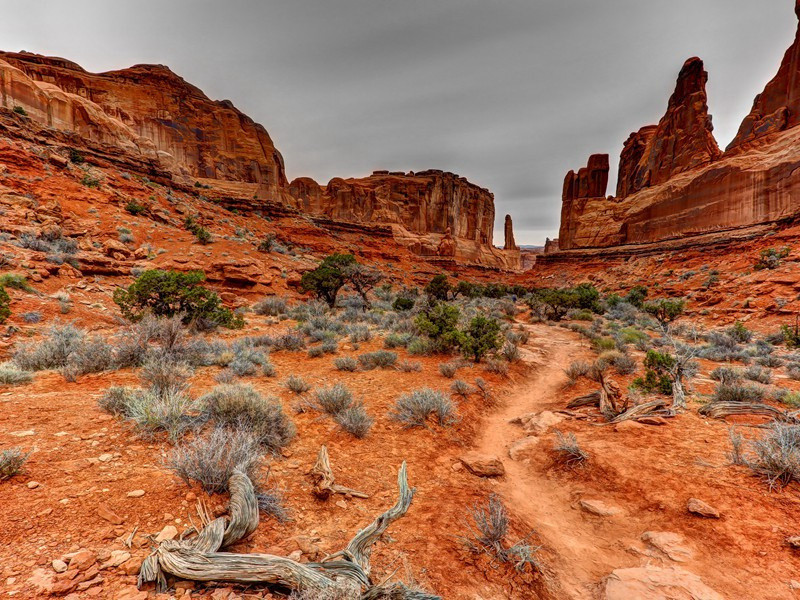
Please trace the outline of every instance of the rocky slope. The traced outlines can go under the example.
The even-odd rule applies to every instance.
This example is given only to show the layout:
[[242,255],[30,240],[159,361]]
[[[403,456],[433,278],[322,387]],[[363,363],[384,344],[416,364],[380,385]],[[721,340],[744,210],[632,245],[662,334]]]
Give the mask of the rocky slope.
[[795,218],[798,210],[793,198],[800,183],[797,168],[800,164],[800,130],[797,115],[800,108],[800,33],[788,51],[778,73],[756,100],[751,114],[746,117],[736,138],[725,152],[721,153],[713,136],[705,88],[707,77],[700,59],[690,58],[682,68],[666,112],[658,125],[644,127],[631,135],[624,145],[620,161],[616,196],[606,198],[607,161],[603,154],[592,157],[587,168],[567,175],[563,197],[559,247],[563,251],[640,244],[777,223]]
[[422,255],[437,256],[439,244],[449,227],[455,251],[448,258],[496,267],[519,268],[519,258],[515,251],[505,252],[493,248],[494,195],[456,175],[439,171],[404,173],[377,172],[362,179],[332,179],[324,189],[308,177],[287,182],[283,159],[265,128],[237,110],[229,100],[214,101],[163,65],[138,65],[127,69],[98,74],[90,73],[70,61],[27,53],[0,53],[0,97],[2,108],[23,110],[34,124],[77,136],[97,146],[98,151],[114,156],[126,155],[161,172],[173,184],[210,189],[205,195],[241,210],[298,210],[312,215],[368,228],[377,225],[391,226],[395,239]]

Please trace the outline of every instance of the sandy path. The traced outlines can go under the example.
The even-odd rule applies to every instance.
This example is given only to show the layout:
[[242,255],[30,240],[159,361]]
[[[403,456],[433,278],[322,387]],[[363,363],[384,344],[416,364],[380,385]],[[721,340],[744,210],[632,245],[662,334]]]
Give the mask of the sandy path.
[[637,537],[638,523],[587,516],[575,506],[581,491],[561,480],[550,478],[544,470],[551,459],[548,451],[553,441],[552,431],[542,435],[538,446],[529,460],[513,461],[508,454],[509,447],[525,435],[520,427],[508,423],[514,418],[527,413],[557,409],[557,393],[567,379],[562,370],[572,361],[588,353],[575,334],[559,328],[534,325],[527,327],[532,335],[524,359],[534,367],[529,376],[514,393],[504,400],[503,407],[484,420],[483,433],[476,447],[479,452],[500,456],[507,474],[499,484],[499,492],[515,516],[523,520],[541,536],[547,547],[557,554],[557,564],[548,565],[554,570],[563,596],[570,598],[592,598],[600,579],[618,567],[635,565],[638,561],[624,550]]

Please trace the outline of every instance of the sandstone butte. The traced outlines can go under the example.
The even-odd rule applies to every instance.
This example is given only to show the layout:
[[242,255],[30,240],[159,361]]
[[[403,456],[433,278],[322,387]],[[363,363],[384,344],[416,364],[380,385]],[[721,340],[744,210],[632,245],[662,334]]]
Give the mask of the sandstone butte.
[[201,187],[205,196],[239,212],[303,211],[333,228],[363,229],[372,234],[375,226],[416,253],[438,259],[505,269],[519,269],[520,256],[506,222],[506,247],[501,250],[492,245],[495,211],[493,194],[455,174],[436,170],[413,173],[378,171],[365,178],[333,178],[324,188],[308,177],[287,181],[283,159],[265,128],[235,108],[229,100],[214,101],[163,65],[137,65],[127,69],[97,74],[88,72],[71,61],[28,53],[0,52],[0,105],[6,108],[22,107],[33,121],[52,129],[81,137],[98,153],[119,159],[127,156],[128,168],[171,183]]
[[[798,29],[798,35],[786,53],[778,72],[755,101],[732,143],[721,153],[714,136],[706,93],[707,74],[700,59],[691,57],[683,66],[664,115],[657,125],[649,125],[631,134],[625,143],[620,157],[616,195],[606,197],[609,167],[608,155],[595,155],[589,158],[587,166],[566,175],[562,198],[561,226],[557,243],[545,252],[554,257],[615,247],[621,251],[640,251],[649,244],[679,243],[685,246],[732,236],[745,237],[795,219],[800,211],[794,199],[800,191],[800,66],[800,33]],[[794,10],[800,18],[800,1]]]

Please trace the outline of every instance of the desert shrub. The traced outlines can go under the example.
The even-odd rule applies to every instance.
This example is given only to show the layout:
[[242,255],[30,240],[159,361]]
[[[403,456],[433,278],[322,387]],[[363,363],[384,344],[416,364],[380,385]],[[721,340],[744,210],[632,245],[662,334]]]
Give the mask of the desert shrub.
[[743,373],[744,378],[756,382],[764,384],[769,384],[772,378],[770,371],[759,366],[754,365],[745,369]]
[[243,327],[244,322],[241,316],[223,306],[218,295],[200,284],[206,277],[201,271],[181,272],[158,270],[146,270],[127,289],[119,288],[114,292],[113,298],[125,317],[133,321],[139,320],[146,314],[171,317],[180,314],[184,323],[191,324],[201,328],[209,328],[217,325],[234,329]]
[[786,366],[786,370],[787,374],[791,379],[796,380],[800,380],[800,364],[790,364]]
[[463,380],[457,379],[451,385],[451,392],[455,395],[459,396],[465,399],[471,394],[475,392],[475,388]]
[[391,418],[402,423],[407,427],[427,427],[427,420],[432,419],[441,426],[449,426],[456,422],[457,418],[454,405],[450,399],[440,392],[427,388],[423,388],[402,395],[395,403],[394,411],[390,414]]
[[620,353],[611,360],[611,364],[619,375],[626,375],[634,373],[637,368],[637,363],[634,358],[626,354]]
[[253,310],[256,314],[270,316],[279,316],[287,313],[287,303],[286,299],[278,296],[268,296],[253,306]]
[[668,353],[664,353],[653,350],[648,350],[644,363],[646,369],[645,376],[636,378],[633,382],[633,387],[652,393],[659,393],[664,395],[668,395],[672,394],[672,380],[668,372],[675,366],[675,358]]
[[576,310],[570,310],[567,314],[567,318],[574,320],[591,322],[595,320],[595,315],[591,311],[584,309],[580,309]]
[[537,570],[541,570],[535,555],[539,548],[533,548],[523,540],[509,546],[506,541],[509,530],[509,518],[505,507],[497,495],[491,494],[485,508],[476,503],[470,512],[474,525],[470,527],[470,534],[466,541],[471,551],[478,553],[487,553],[496,560],[503,563],[514,563],[516,570],[523,573],[529,566]]
[[69,356],[66,364],[59,369],[62,375],[69,381],[73,381],[79,376],[88,373],[106,371],[114,366],[114,360],[113,349],[104,339],[93,337],[83,340]]
[[398,369],[403,372],[418,372],[422,370],[422,366],[420,362],[414,361],[402,360],[398,365]]
[[81,184],[89,188],[99,188],[102,180],[98,177],[94,176],[88,172],[83,174],[81,180]]
[[23,466],[30,456],[30,453],[24,453],[18,448],[9,448],[0,452],[0,481],[9,479],[17,474],[21,471]]
[[303,349],[307,346],[304,337],[298,333],[290,332],[277,337],[274,341],[273,347],[275,350],[298,351]]
[[146,212],[146,207],[140,204],[134,200],[129,200],[125,206],[125,210],[130,214],[135,216]]
[[377,351],[361,354],[358,358],[362,368],[365,370],[371,370],[377,368],[390,368],[394,366],[398,358],[395,352],[384,350],[379,350]]
[[631,288],[625,297],[625,301],[635,307],[641,309],[648,294],[648,288],[644,286],[638,285]]
[[333,362],[336,369],[341,371],[350,372],[354,372],[358,370],[359,363],[355,358],[349,357],[339,357],[335,358]]
[[475,384],[477,392],[481,397],[483,401],[489,405],[494,404],[494,398],[490,388],[487,382],[481,377],[477,377],[475,380]]
[[434,345],[429,340],[419,337],[415,337],[408,343],[407,350],[409,354],[414,356],[429,355],[434,351]]
[[757,358],[756,361],[761,366],[772,369],[773,368],[778,368],[784,365],[784,361],[776,356],[765,356]]
[[352,394],[346,386],[340,383],[337,383],[331,386],[320,388],[315,391],[315,408],[330,415],[335,415],[350,406],[353,402]]
[[782,390],[786,392],[780,397],[780,401],[784,404],[790,407],[795,409],[800,408],[800,392]]
[[581,360],[575,360],[567,368],[563,370],[571,384],[573,384],[582,377],[587,376],[591,367],[591,366],[588,362]]
[[460,362],[454,361],[449,362],[440,363],[438,367],[439,371],[444,377],[451,378],[455,375],[457,371],[461,366]]
[[41,322],[42,316],[41,312],[37,311],[29,311],[21,315],[22,319],[27,323],[31,324],[35,324]]
[[732,464],[737,465],[742,465],[746,464],[746,460],[744,456],[743,448],[744,444],[744,439],[742,435],[731,426],[729,429],[729,437],[731,444],[731,452],[727,454],[728,457]]
[[247,429],[265,449],[275,452],[286,446],[293,438],[296,432],[294,425],[285,413],[278,399],[271,397],[263,397],[250,385],[219,385],[199,399],[207,416],[219,425],[235,429]]
[[113,386],[106,391],[98,400],[98,404],[101,409],[115,416],[126,416],[128,412],[128,407],[136,390],[126,387]]
[[28,114],[25,108],[19,105],[15,105],[13,108],[13,113],[23,116],[27,116]]
[[684,313],[686,305],[686,301],[682,299],[677,299],[664,298],[652,301],[645,302],[642,307],[644,311],[651,315],[664,327],[679,317]]
[[8,318],[11,314],[10,303],[10,298],[4,287],[0,286],[0,324],[4,323]]
[[22,369],[33,371],[62,368],[66,366],[72,354],[76,352],[85,341],[85,332],[70,324],[53,324],[47,331],[43,339],[37,344],[22,344],[16,348],[12,361]]
[[554,445],[554,449],[556,456],[556,461],[560,464],[567,467],[572,468],[584,465],[590,457],[580,446],[574,433],[563,434],[562,432],[556,430],[556,441]]
[[320,346],[316,346],[309,348],[307,353],[310,358],[318,358],[324,355],[324,351],[321,345]]
[[453,290],[446,275],[442,274],[437,274],[432,279],[425,287],[424,291],[428,298],[435,301],[447,301],[449,296]]
[[32,380],[33,374],[29,371],[22,369],[12,362],[0,363],[0,384],[5,385],[18,385],[28,383]]
[[722,366],[724,367],[718,367],[711,371],[710,374],[711,379],[724,383],[731,383],[741,381],[743,378],[743,374],[740,370]]
[[235,469],[241,469],[257,487],[260,482],[259,468],[262,461],[262,446],[256,435],[244,428],[230,428],[217,426],[208,432],[174,448],[168,459],[167,466],[186,483],[198,482],[208,494],[228,492],[228,482]]
[[173,443],[189,430],[199,425],[198,407],[195,401],[179,389],[168,389],[158,390],[154,388],[144,390],[139,389],[132,392],[126,403],[123,414],[134,426],[139,434],[146,438],[150,438],[164,432]]
[[795,324],[791,326],[785,324],[781,326],[782,341],[785,343],[788,348],[800,348],[800,319],[796,319]]
[[[435,352],[448,352],[462,343],[463,335],[457,328],[460,316],[460,312],[457,306],[443,302],[427,307],[416,316],[415,323],[420,332],[429,338],[431,350]],[[413,342],[407,347],[411,351]]]
[[757,270],[770,269],[775,269],[781,264],[782,260],[790,254],[790,247],[784,247],[779,249],[771,248],[761,250],[759,259],[753,267]]
[[413,299],[407,297],[399,296],[394,301],[392,305],[393,310],[400,312],[410,311],[414,308],[415,302]]
[[157,392],[178,391],[186,389],[188,380],[192,375],[193,369],[188,363],[177,360],[172,356],[163,352],[153,352],[148,354],[142,366],[140,377],[143,383],[152,387]]
[[712,397],[712,401],[729,402],[758,402],[762,401],[765,395],[763,388],[751,385],[746,385],[735,382],[727,383],[720,383],[717,387]]
[[507,375],[509,370],[509,363],[501,360],[488,360],[484,366],[484,370],[487,372],[500,375]]
[[263,376],[270,378],[276,376],[277,372],[275,366],[267,359],[262,366],[262,372]]
[[360,439],[366,437],[374,421],[367,413],[362,403],[355,401],[345,408],[334,415],[334,421],[343,429],[355,437]]
[[237,375],[230,369],[226,367],[214,376],[214,380],[219,384],[230,384],[234,383],[237,379]]
[[346,331],[349,337],[350,342],[357,343],[366,342],[372,339],[372,333],[368,326],[363,324],[355,324],[347,326]]
[[734,325],[730,327],[726,330],[727,335],[739,343],[748,343],[751,341],[753,334],[741,321],[736,321]]
[[13,273],[7,273],[0,276],[0,287],[3,287],[28,292],[35,292],[34,288],[29,284],[25,275]]
[[751,447],[755,456],[752,460],[748,460],[747,464],[753,472],[764,477],[768,482],[771,488],[784,486],[794,481],[800,480],[800,426],[787,425],[775,423],[770,427],[762,438],[752,442]]
[[472,319],[461,337],[460,344],[462,350],[464,354],[472,358],[476,363],[480,362],[487,353],[497,350],[500,346],[502,342],[500,335],[500,326],[496,319],[486,317],[479,315]]
[[602,352],[615,349],[617,346],[616,340],[611,337],[595,337],[591,343],[593,348],[598,352]]
[[310,386],[302,377],[294,375],[290,375],[286,380],[285,385],[288,389],[296,394],[301,394],[306,392],[310,390]]
[[390,333],[384,340],[384,347],[391,349],[399,347],[407,347],[409,343],[413,338],[413,335],[408,333]]

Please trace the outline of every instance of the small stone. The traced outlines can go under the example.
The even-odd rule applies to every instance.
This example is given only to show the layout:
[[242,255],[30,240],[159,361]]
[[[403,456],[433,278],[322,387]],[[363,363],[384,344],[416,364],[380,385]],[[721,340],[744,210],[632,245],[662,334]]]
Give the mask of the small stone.
[[101,570],[109,568],[113,568],[121,565],[127,561],[131,558],[131,554],[129,552],[121,550],[112,551],[110,557],[102,564],[100,568]]
[[539,441],[538,437],[530,436],[518,440],[512,444],[508,451],[509,457],[516,461],[520,461],[538,445]]
[[172,525],[166,525],[161,531],[156,538],[155,541],[157,543],[168,540],[173,540],[178,535],[178,531],[176,527]]
[[104,453],[97,458],[101,462],[107,462],[111,461],[114,458],[112,453]]
[[296,550],[291,553],[290,553],[288,557],[290,560],[294,560],[295,562],[299,561],[303,554],[301,550]]
[[606,517],[610,517],[618,515],[622,513],[622,509],[607,504],[599,500],[581,500],[579,503],[580,507],[585,511],[596,516]]
[[347,504],[344,500],[340,500],[335,503],[336,505],[337,506],[343,509],[345,509],[347,508]]
[[701,500],[694,498],[690,498],[687,505],[688,512],[704,517],[717,519],[720,518],[720,512],[715,508]]
[[188,492],[185,496],[186,501],[191,502],[193,502],[197,500],[197,495],[193,492]]
[[800,549],[800,536],[791,536],[786,539],[786,540],[789,545],[793,547],[793,548]]
[[64,573],[67,569],[67,564],[61,560],[57,559],[52,561],[52,566],[53,570],[57,573]]
[[9,436],[10,435],[16,437],[27,437],[36,435],[34,430],[24,430],[22,431],[10,432]]
[[145,495],[145,491],[143,490],[134,490],[127,493],[127,497],[133,498],[137,498],[141,497]]
[[40,485],[40,483],[36,481],[31,481],[27,483],[27,487],[30,489],[35,489],[39,487]]
[[121,569],[124,574],[129,575],[134,575],[138,574],[141,568],[143,561],[142,557],[133,557],[121,565]]
[[85,571],[94,565],[96,561],[96,554],[88,549],[82,549],[70,558],[68,566],[70,570]]
[[124,519],[111,510],[108,506],[104,504],[100,504],[97,509],[97,515],[103,519],[115,525],[121,525],[124,521]]
[[467,469],[474,475],[481,477],[497,477],[505,474],[505,469],[501,460],[497,456],[486,455],[474,452],[469,452],[461,457],[460,460]]
[[799,582],[796,580],[790,580],[790,581],[789,585],[791,589],[796,590],[800,589],[800,582]]
[[685,562],[693,556],[693,552],[684,544],[685,540],[679,533],[651,531],[643,534],[641,539],[663,553],[672,560],[676,562]]

